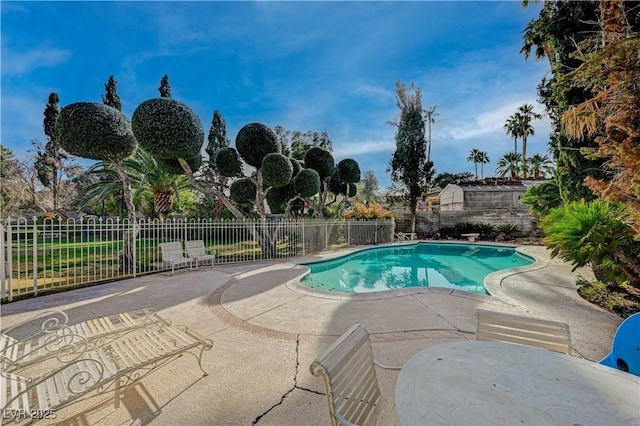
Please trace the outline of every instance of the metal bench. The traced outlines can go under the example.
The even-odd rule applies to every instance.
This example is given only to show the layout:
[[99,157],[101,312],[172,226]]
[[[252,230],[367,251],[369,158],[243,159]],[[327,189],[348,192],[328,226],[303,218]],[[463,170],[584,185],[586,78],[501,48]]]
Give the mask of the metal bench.
[[182,244],[176,241],[174,242],[161,243],[159,244],[162,254],[162,261],[167,264],[171,267],[171,275],[173,275],[175,266],[188,265],[191,270],[193,266],[193,259],[184,256],[183,253]]
[[196,270],[201,261],[205,262],[210,261],[212,267],[215,259],[215,251],[208,254],[205,248],[203,240],[191,240],[189,241],[185,241],[185,247],[188,257],[194,259]]

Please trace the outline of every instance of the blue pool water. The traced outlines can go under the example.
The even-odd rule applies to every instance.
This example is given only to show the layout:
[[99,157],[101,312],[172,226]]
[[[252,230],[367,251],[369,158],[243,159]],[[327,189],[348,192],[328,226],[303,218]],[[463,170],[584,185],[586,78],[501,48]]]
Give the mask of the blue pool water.
[[308,287],[337,292],[356,293],[370,292],[409,287],[424,286],[453,288],[483,294],[488,294],[484,286],[484,277],[493,272],[528,265],[534,262],[532,258],[517,253],[514,248],[472,244],[415,243],[411,245],[393,246],[369,249],[331,260],[304,264],[311,272],[300,281]]

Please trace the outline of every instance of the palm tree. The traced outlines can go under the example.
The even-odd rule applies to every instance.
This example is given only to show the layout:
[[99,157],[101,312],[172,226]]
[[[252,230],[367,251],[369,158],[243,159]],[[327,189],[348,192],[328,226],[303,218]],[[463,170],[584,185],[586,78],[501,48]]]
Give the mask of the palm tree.
[[534,178],[538,179],[540,177],[544,178],[547,173],[552,173],[553,169],[552,162],[547,155],[542,155],[537,153],[527,160],[530,172],[534,174]]
[[504,128],[509,136],[513,137],[514,141],[514,151],[512,151],[517,153],[518,149],[518,142],[517,144],[518,139],[521,135],[521,131],[523,119],[523,116],[518,112],[509,117],[505,123]]
[[428,145],[427,158],[427,162],[431,161],[430,159],[432,142],[431,131],[431,126],[435,121],[434,116],[439,114],[435,112],[436,108],[435,105],[429,109],[423,109],[424,119],[428,126]]
[[[166,220],[173,209],[175,200],[179,198],[180,191],[191,187],[185,175],[177,175],[165,172],[159,165],[153,156],[139,147],[130,157],[121,162],[122,166],[130,177],[134,201],[138,206],[142,202],[141,197],[150,192],[153,196],[153,210],[162,220]],[[109,197],[114,197],[122,192],[122,182],[109,161],[100,161],[90,168],[87,173],[98,175],[101,179],[87,188],[80,204],[83,205],[93,199],[98,199],[102,200]]]
[[[541,119],[542,115],[537,113],[533,110],[533,106],[529,104],[525,104],[520,107],[518,111],[522,117],[522,121],[520,129],[520,135],[522,138],[522,157],[525,164],[527,160],[526,156],[527,142],[528,136],[534,136],[534,129],[531,124],[531,121],[534,120]],[[526,176],[526,170],[525,172],[525,178]]]
[[475,148],[473,149],[472,149],[467,159],[468,162],[473,162],[475,166],[475,179],[478,180],[478,169],[477,165],[483,160],[481,160],[483,152]]
[[488,164],[490,161],[489,157],[487,152],[481,150],[479,158],[479,162],[481,165],[481,178],[484,179],[484,164]]
[[511,152],[506,154],[498,160],[496,172],[497,172],[499,176],[505,176],[508,174],[510,174],[512,178],[518,177],[519,173],[522,169],[523,160],[522,159],[522,155],[516,152]]

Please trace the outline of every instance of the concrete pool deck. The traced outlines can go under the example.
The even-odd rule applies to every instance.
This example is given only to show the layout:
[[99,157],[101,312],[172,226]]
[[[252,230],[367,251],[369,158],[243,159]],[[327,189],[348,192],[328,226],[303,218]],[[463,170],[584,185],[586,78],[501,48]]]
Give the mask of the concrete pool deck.
[[[576,294],[575,277],[579,274],[589,278],[590,270],[571,272],[571,266],[557,259],[550,259],[546,247],[524,246],[519,250],[536,258],[536,264],[508,274],[495,274],[488,285],[493,296],[485,296],[447,289],[428,288],[395,290],[384,293],[350,296],[321,293],[300,287],[296,282],[306,269],[292,263],[274,263],[223,265],[191,271],[179,270],[172,276],[157,274],[2,305],[2,329],[47,309],[60,309],[67,312],[72,323],[134,309],[153,308],[174,323],[191,327],[214,341],[213,349],[204,354],[203,365],[210,375],[203,378],[193,357],[180,357],[119,394],[93,395],[59,411],[57,420],[41,424],[88,425],[251,425],[318,425],[330,424],[322,380],[309,374],[309,364],[327,345],[354,323],[364,324],[370,332],[376,359],[385,364],[401,365],[417,352],[431,345],[454,340],[475,339],[475,309],[480,308],[508,312],[567,322],[570,326],[575,355],[596,361],[608,353],[613,335],[622,319],[584,301]],[[379,370],[378,375],[383,394],[392,398],[398,372]]]

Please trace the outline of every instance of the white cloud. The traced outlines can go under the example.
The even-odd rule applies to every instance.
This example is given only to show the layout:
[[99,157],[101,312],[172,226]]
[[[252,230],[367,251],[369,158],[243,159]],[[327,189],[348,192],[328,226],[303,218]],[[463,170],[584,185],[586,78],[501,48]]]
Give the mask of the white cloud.
[[395,139],[385,139],[374,141],[367,140],[349,144],[340,144],[334,147],[334,157],[341,158],[352,157],[365,154],[372,154],[386,152],[392,153],[395,149]]
[[52,67],[64,62],[73,54],[68,50],[55,48],[39,47],[21,52],[17,52],[3,46],[2,61],[2,75],[12,76],[23,75],[37,68]]
[[503,127],[507,119],[516,112],[519,107],[525,103],[529,103],[537,106],[536,110],[541,111],[543,110],[536,102],[526,99],[522,101],[500,102],[494,102],[494,104],[501,105],[496,108],[473,115],[462,121],[457,121],[454,126],[445,130],[453,140],[465,140],[487,135],[498,132],[505,132]]
[[2,144],[13,151],[19,156],[25,154],[27,150],[31,149],[31,141],[35,139],[43,141],[45,137],[42,126],[43,118],[43,113],[46,103],[46,95],[43,100],[27,95],[10,95],[3,94],[1,108],[2,114],[2,124],[1,132]]

